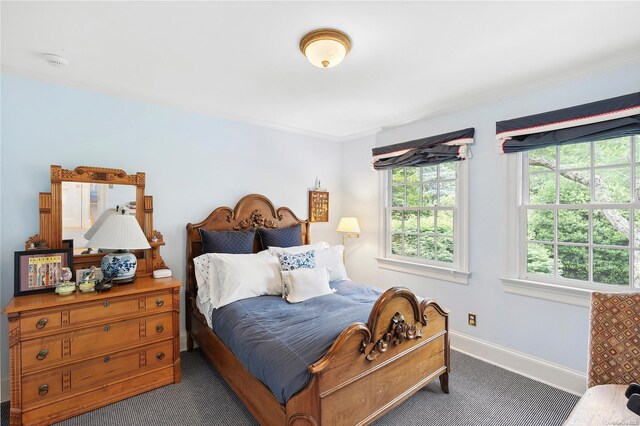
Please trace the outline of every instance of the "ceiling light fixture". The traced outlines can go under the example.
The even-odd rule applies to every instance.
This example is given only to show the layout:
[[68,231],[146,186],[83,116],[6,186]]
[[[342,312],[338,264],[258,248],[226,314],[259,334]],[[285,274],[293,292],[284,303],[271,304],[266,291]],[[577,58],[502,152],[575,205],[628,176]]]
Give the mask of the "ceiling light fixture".
[[344,58],[351,48],[351,41],[347,35],[339,30],[331,29],[318,29],[307,34],[300,40],[300,50],[307,58],[310,63],[321,68],[329,68],[334,67],[341,63]]
[[55,67],[66,67],[69,63],[67,59],[57,55],[51,54],[44,54],[43,56],[46,61],[51,65]]

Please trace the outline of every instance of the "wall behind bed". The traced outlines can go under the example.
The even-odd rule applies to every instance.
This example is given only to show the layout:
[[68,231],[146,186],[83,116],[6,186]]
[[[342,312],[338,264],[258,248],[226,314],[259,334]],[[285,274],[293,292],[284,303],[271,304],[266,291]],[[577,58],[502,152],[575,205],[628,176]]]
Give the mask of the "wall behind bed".
[[[166,243],[161,255],[176,277],[185,282],[186,223],[202,221],[216,206],[227,205],[233,207],[240,197],[250,193],[261,193],[270,198],[276,206],[286,205],[302,218],[308,218],[307,191],[318,176],[330,193],[330,222],[311,224],[312,241],[326,240],[337,244],[341,238],[335,231],[340,214],[341,147],[339,143],[192,113],[160,105],[115,97],[2,73],[0,179],[1,206],[0,245],[0,303],[3,307],[13,295],[13,251],[24,250],[24,240],[38,232],[38,192],[50,191],[49,165],[56,164],[69,168],[84,165],[121,168],[130,173],[146,172],[146,193],[154,197],[154,227],[163,233]],[[2,400],[8,399],[8,376],[7,319],[3,314],[0,325]]]
[[[466,350],[478,356],[578,393],[585,386],[584,374],[587,364],[588,308],[506,293],[501,280],[503,244],[503,156],[497,153],[495,146],[495,121],[522,116],[635,92],[640,89],[640,61],[605,71],[556,84],[456,111],[445,113],[392,129],[385,130],[375,136],[346,142],[343,148],[343,216],[357,216],[363,231],[359,240],[348,241],[347,264],[350,278],[372,283],[385,288],[392,285],[406,286],[422,296],[435,298],[451,311],[451,329],[458,334],[453,336],[452,345]],[[374,258],[380,255],[379,248],[384,243],[379,234],[381,215],[380,173],[371,169],[371,148],[443,133],[467,127],[476,127],[476,138],[469,166],[469,262],[471,274],[468,286],[378,268]],[[478,327],[467,326],[467,312],[478,314]]]

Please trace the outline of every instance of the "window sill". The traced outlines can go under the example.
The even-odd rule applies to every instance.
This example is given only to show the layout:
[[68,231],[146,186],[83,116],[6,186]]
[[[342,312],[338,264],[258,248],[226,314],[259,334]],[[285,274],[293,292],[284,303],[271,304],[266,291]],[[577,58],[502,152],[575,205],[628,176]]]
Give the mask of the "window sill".
[[590,296],[593,291],[612,292],[626,292],[635,290],[627,287],[623,288],[605,288],[589,289],[564,285],[554,284],[522,279],[506,278],[502,277],[505,292],[568,304],[585,307],[590,307]]
[[375,257],[379,268],[410,274],[432,278],[452,282],[459,284],[467,285],[470,274],[471,273],[449,268],[435,266],[427,264],[417,263],[394,259],[387,258]]

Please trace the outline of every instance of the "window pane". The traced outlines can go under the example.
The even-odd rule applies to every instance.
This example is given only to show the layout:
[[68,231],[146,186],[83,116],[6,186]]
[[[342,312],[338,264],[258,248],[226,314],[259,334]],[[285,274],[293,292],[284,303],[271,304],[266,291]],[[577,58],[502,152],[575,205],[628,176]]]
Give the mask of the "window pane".
[[640,288],[640,251],[638,250],[634,250],[634,282],[633,286],[636,288]]
[[424,259],[431,260],[435,260],[435,253],[434,238],[430,236],[424,236],[424,235],[420,237],[420,257]]
[[593,240],[594,244],[613,245],[621,245],[625,246],[629,244],[629,214],[627,210],[608,209],[604,210],[593,210]]
[[554,214],[553,210],[529,210],[527,219],[528,237],[529,240],[544,241],[554,241]]
[[420,232],[425,233],[434,234],[434,211],[420,211]]
[[629,254],[628,250],[607,249],[599,248],[593,248],[593,265],[594,281],[607,284],[625,285],[629,286]]
[[535,171],[555,169],[556,159],[556,147],[546,147],[548,148],[539,149],[528,152],[529,166],[529,171]]
[[396,168],[392,169],[392,182],[395,183],[404,183],[405,169],[404,167],[400,168]]
[[634,213],[635,226],[634,245],[636,247],[640,247],[640,211],[636,210]]
[[441,182],[439,186],[439,205],[444,206],[455,206],[455,181],[447,181],[445,182]]
[[596,169],[595,188],[595,201],[599,203],[626,203],[630,202],[630,167],[621,167],[623,168],[603,169]]
[[404,198],[405,191],[405,187],[403,186],[393,186],[392,189],[392,206],[395,207],[401,207],[405,205],[405,196]]
[[406,177],[407,183],[418,183],[420,180],[420,168],[418,167],[406,167]]
[[633,187],[634,197],[636,202],[640,202],[640,164],[636,164],[635,166],[636,172],[636,179],[634,189]]
[[407,207],[420,207],[420,185],[407,185],[406,188],[407,203],[406,204]]
[[393,234],[391,238],[391,253],[395,255],[402,255],[402,251],[403,239],[401,234]]
[[453,236],[453,212],[449,210],[438,210],[437,213],[437,230],[438,234]]
[[401,211],[392,211],[391,214],[391,232],[394,234],[398,233],[402,233],[403,225],[403,212]]
[[439,261],[453,263],[453,239],[445,237],[437,237],[437,260]]
[[[418,222],[417,224],[418,212],[416,211],[404,211],[404,234],[417,234],[418,230]],[[405,243],[406,245],[406,240]]]
[[569,172],[563,172],[564,175],[560,175],[559,180],[559,196],[561,204],[589,204],[591,199],[590,186],[590,172]]
[[591,162],[590,151],[591,147],[591,143],[579,143],[577,144],[563,145],[559,147],[559,163],[561,169],[578,168],[591,167]]
[[589,251],[587,247],[558,246],[558,273],[561,277],[588,281],[589,277]]
[[596,166],[619,164],[629,164],[631,155],[630,144],[630,137],[622,137],[601,141],[594,142],[594,161]]
[[530,204],[534,205],[541,204],[548,204],[555,203],[556,197],[555,173],[539,173],[530,176],[529,183],[529,190]]
[[415,257],[418,255],[418,236],[416,235],[405,235],[405,245],[404,249],[405,249],[404,255],[406,256]]
[[437,166],[425,166],[421,168],[422,176],[422,181],[426,181],[435,180],[437,177]]
[[432,206],[436,204],[437,196],[437,182],[433,181],[435,182],[430,182],[424,185],[423,184],[422,205],[425,206]]
[[551,275],[553,275],[554,265],[554,256],[553,245],[547,244],[539,244],[529,243],[527,247],[527,269],[528,273]]
[[572,210],[558,210],[558,241],[562,242],[583,243],[589,243],[589,214],[588,210],[570,209]]
[[456,171],[458,162],[448,162],[439,165],[439,180],[450,179],[456,179]]

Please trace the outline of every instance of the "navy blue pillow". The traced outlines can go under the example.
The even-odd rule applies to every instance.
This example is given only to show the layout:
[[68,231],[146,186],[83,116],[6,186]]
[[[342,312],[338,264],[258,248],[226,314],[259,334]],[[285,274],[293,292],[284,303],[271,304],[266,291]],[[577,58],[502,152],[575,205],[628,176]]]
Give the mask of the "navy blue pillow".
[[240,254],[249,254],[253,253],[253,247],[255,236],[255,230],[247,231],[210,231],[199,229],[202,242],[202,253],[217,253]]
[[302,245],[302,240],[301,225],[299,224],[295,226],[287,228],[256,228],[261,242],[262,250],[266,249],[269,247],[282,247],[284,248]]

